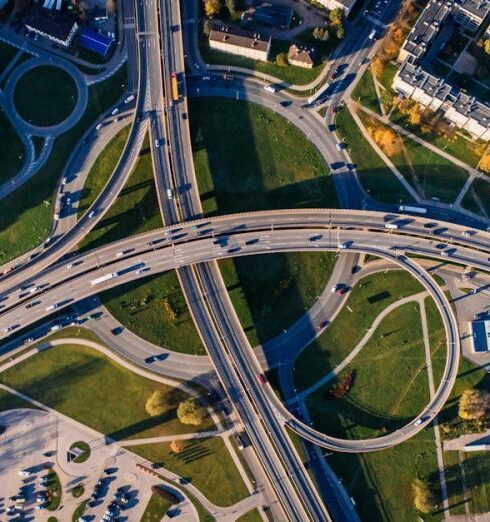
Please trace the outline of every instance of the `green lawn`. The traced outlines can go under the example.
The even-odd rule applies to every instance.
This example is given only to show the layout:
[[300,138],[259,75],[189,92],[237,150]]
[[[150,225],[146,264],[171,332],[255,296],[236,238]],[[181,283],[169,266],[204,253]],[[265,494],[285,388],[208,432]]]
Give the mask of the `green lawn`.
[[232,301],[241,323],[252,345],[261,343],[279,334],[293,323],[314,304],[318,295],[323,291],[336,261],[336,254],[321,252],[317,253],[301,253],[271,254],[232,259],[220,260],[220,268]]
[[160,522],[167,511],[172,505],[167,499],[162,497],[155,494],[152,494],[143,514],[140,522]]
[[[415,189],[420,188],[427,199],[435,197],[447,203],[451,203],[455,200],[467,179],[468,175],[465,170],[439,155],[410,139],[398,134],[403,143],[403,150],[396,154],[388,155],[395,165],[405,178]],[[365,125],[373,120],[360,110],[359,115]],[[388,127],[376,119],[374,122],[377,128],[388,129]]]
[[[176,407],[186,394],[171,387],[148,380],[121,366],[100,353],[85,347],[64,345],[44,351],[7,370],[0,375],[1,382],[107,435],[116,440],[184,433],[213,429],[213,421],[208,417],[199,428],[183,425],[176,419]],[[152,392],[158,389],[165,393],[167,400],[167,411],[159,417],[150,418],[145,411],[145,402]]]
[[482,452],[444,451],[445,474],[450,506],[450,511],[452,515],[463,515],[466,511],[465,506],[467,505],[469,513],[474,514],[487,513],[490,509],[490,463],[487,452]]
[[[485,211],[487,216],[490,216],[490,180],[476,178],[478,179],[474,179],[468,191],[462,201],[462,206],[467,209],[479,215],[484,215],[481,209],[482,206]],[[477,199],[481,205],[477,204]]]
[[394,203],[402,203],[411,201],[411,197],[397,179],[363,136],[347,108],[343,108],[337,112],[336,119],[337,130],[343,141],[347,144],[352,161],[356,164],[357,172],[361,183],[365,189],[373,198],[383,202]]
[[186,441],[184,450],[177,455],[170,450],[170,443],[149,444],[130,447],[131,451],[152,462],[158,463],[168,470],[186,478],[212,502],[220,506],[229,506],[248,496],[248,492],[221,438],[216,438],[197,439]]
[[3,389],[0,389],[0,412],[12,409],[22,408],[39,409],[38,407],[29,402],[24,400],[21,398],[14,395]]
[[77,101],[77,92],[76,85],[71,76],[58,66],[40,66],[26,72],[18,81],[15,89],[14,98],[15,107],[22,118],[35,125],[44,126],[49,126],[57,124],[65,120],[72,112]]
[[300,390],[309,387],[344,359],[362,338],[377,316],[388,306],[400,298],[417,293],[423,290],[421,284],[407,272],[395,270],[384,273],[378,273],[365,277],[351,290],[346,304],[339,313],[333,323],[311,344],[299,355],[295,362],[295,379],[296,385]]
[[148,138],[146,138],[135,167],[125,185],[112,205],[94,229],[84,237],[79,247],[82,251],[94,248],[132,235],[161,227],[162,224],[154,181],[151,154]]
[[7,182],[9,179],[18,174],[24,162],[25,153],[23,144],[14,128],[4,113],[0,108],[0,156],[2,164],[0,171],[0,184]]
[[126,80],[126,69],[124,66],[112,77],[89,88],[89,102],[85,113],[75,127],[56,139],[51,156],[38,173],[21,187],[1,202],[2,210],[0,214],[0,265],[18,256],[40,244],[46,237],[50,229],[53,211],[52,204],[57,182],[70,155],[86,129],[97,117],[119,99],[124,91],[124,87]]
[[[356,503],[356,510],[363,522],[413,522],[419,520],[419,516],[413,506],[411,483],[415,478],[433,477],[437,470],[437,465],[433,429],[426,429],[408,441],[391,449],[370,453],[355,455],[351,455],[336,453],[328,457],[327,461],[341,479],[349,495],[353,497]],[[434,522],[442,520],[442,515],[438,513],[424,516],[423,520],[427,522]]]
[[78,205],[78,217],[81,217],[95,200],[109,179],[118,162],[130,131],[129,125],[122,129],[114,136],[101,153],[94,163],[86,179],[80,198]]
[[104,292],[99,296],[112,315],[137,335],[148,341],[173,351],[195,355],[202,355],[206,353],[190,316],[189,312],[174,270],[160,275],[153,276],[142,281],[132,282]]
[[381,111],[374,84],[373,76],[369,67],[358,82],[351,95],[352,99],[360,103],[375,112],[381,115]]
[[[312,420],[316,428],[331,435],[347,438],[370,438],[400,428],[418,414],[429,401],[427,373],[425,369],[425,357],[420,316],[420,309],[417,303],[408,303],[389,313],[380,324],[369,341],[341,374],[308,397],[307,406]],[[344,398],[330,399],[327,394],[331,387],[341,381],[347,371],[352,371],[354,378],[352,388]]]
[[232,212],[285,208],[324,207],[337,208],[337,201],[334,186],[327,167],[318,152],[295,126],[271,111],[253,104],[240,101],[212,98],[190,100],[190,118],[195,167],[204,209],[207,215],[224,214]]
[[237,522],[261,522],[262,518],[257,508],[256,508],[252,510],[239,517],[236,521]]
[[408,124],[407,117],[395,110],[393,110],[390,120],[403,127],[448,153],[471,166],[476,167],[484,150],[484,142],[477,140],[469,140],[457,133],[454,136],[451,140],[433,133],[423,133],[419,126],[415,126]]
[[390,63],[388,63],[384,68],[382,73],[378,79],[383,86],[387,90],[392,90],[392,84],[395,76],[398,70],[398,67]]

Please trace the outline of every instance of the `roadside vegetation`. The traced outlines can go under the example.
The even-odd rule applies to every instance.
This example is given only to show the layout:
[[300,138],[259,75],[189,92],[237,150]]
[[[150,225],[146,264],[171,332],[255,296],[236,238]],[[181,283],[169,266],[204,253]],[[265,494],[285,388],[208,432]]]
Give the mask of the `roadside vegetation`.
[[336,253],[298,253],[271,254],[232,259],[220,260],[219,265],[233,304],[241,323],[252,346],[262,343],[281,333],[302,316],[314,303],[325,287],[336,261]]
[[295,385],[300,389],[308,388],[331,370],[345,358],[359,342],[381,312],[388,306],[399,299],[419,292],[423,290],[422,285],[406,271],[392,270],[392,271],[377,273],[364,277],[350,292],[346,303],[329,327],[311,344],[299,355],[295,362]]
[[182,448],[177,452],[171,450],[171,443],[163,443],[132,446],[131,451],[148,460],[164,467],[168,470],[186,479],[207,497],[213,503],[220,506],[229,506],[248,496],[248,492],[223,441],[220,437],[208,438],[183,441]]
[[235,212],[284,208],[326,207],[335,209],[338,205],[334,187],[328,168],[319,153],[293,124],[269,110],[247,102],[222,99],[211,98],[190,100],[190,119],[195,168],[204,209],[207,215],[225,214]]
[[369,340],[359,353],[337,377],[324,385],[308,397],[306,404],[315,427],[323,432],[339,437],[356,439],[373,437],[400,428],[418,414],[429,401],[428,378],[425,370],[426,364],[419,305],[415,302],[411,302],[394,309],[381,322]]
[[[116,440],[186,433],[213,429],[213,421],[207,416],[199,427],[183,425],[177,418],[177,405],[188,396],[184,392],[137,375],[133,371],[114,362],[104,355],[92,349],[80,346],[63,345],[51,348],[32,357],[3,372],[0,376],[0,382],[7,385],[72,418]],[[145,404],[149,397],[156,390],[160,391],[165,399],[165,408],[160,415],[150,417],[145,409]]]
[[479,215],[486,217],[490,216],[490,179],[484,179],[478,178],[474,179],[468,191],[462,201],[462,207]]
[[0,184],[4,183],[20,172],[24,162],[25,151],[22,141],[7,117],[4,112],[0,108],[0,156],[2,163],[0,171]]
[[158,522],[162,520],[164,516],[167,511],[172,505],[169,500],[161,496],[157,495],[154,492],[151,496],[149,501],[141,518],[141,522]]
[[162,227],[162,222],[160,214],[154,181],[151,154],[148,137],[144,141],[139,158],[134,169],[123,188],[110,208],[96,226],[89,234],[85,235],[79,246],[80,251],[92,249],[129,236]]
[[78,217],[82,216],[95,200],[109,179],[120,158],[130,131],[130,124],[122,129],[116,134],[102,151],[94,163],[88,174],[79,199],[78,206]]
[[378,114],[381,114],[380,106],[374,84],[373,76],[370,68],[368,67],[355,87],[351,95],[352,99]]
[[103,292],[99,296],[103,303],[114,317],[138,336],[152,343],[172,351],[194,355],[206,355],[205,350],[201,342],[191,317],[174,270],[158,275],[149,277],[141,281],[135,281]]
[[347,145],[350,156],[355,165],[361,184],[371,197],[382,202],[393,203],[403,203],[410,202],[412,199],[410,195],[400,183],[384,162],[372,148],[362,134],[356,123],[347,108],[342,108],[337,113],[335,120],[339,136],[342,140]]
[[71,114],[77,101],[77,88],[72,76],[59,67],[55,66],[40,66],[28,71],[20,77],[15,87],[14,98],[15,107],[20,116],[26,121],[38,126],[51,126],[62,122]]
[[46,238],[51,226],[53,211],[52,203],[57,182],[70,155],[86,130],[99,114],[103,112],[117,101],[123,94],[126,83],[126,70],[124,66],[112,77],[89,88],[89,103],[83,116],[75,126],[64,134],[56,139],[51,155],[45,164],[35,176],[6,198],[1,201],[2,211],[0,215],[0,265],[38,245]]
[[466,181],[468,176],[466,171],[445,158],[435,153],[397,132],[375,118],[359,111],[358,115],[371,136],[381,149],[390,159],[403,176],[421,196],[427,199],[436,198],[447,203],[451,203],[455,200]]

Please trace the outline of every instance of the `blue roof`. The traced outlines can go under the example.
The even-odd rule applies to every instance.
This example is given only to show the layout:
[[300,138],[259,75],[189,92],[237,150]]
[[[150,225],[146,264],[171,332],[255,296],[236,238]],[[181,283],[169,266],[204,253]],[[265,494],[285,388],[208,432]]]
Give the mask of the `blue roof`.
[[102,56],[106,56],[114,40],[108,36],[100,34],[90,29],[85,29],[82,33],[80,37],[80,44],[85,48],[98,54]]
[[472,326],[473,346],[475,352],[486,352],[490,350],[490,321],[486,320],[478,320],[472,322]]

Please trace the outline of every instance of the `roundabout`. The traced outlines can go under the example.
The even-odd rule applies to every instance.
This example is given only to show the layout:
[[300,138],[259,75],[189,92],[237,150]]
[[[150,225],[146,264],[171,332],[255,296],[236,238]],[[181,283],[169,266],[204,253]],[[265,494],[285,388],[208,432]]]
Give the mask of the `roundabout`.
[[77,68],[69,62],[53,63],[52,59],[42,58],[32,58],[22,63],[12,72],[5,86],[6,110],[10,119],[19,132],[29,136],[54,137],[65,132],[74,126],[84,114],[88,101],[88,91],[87,86]]

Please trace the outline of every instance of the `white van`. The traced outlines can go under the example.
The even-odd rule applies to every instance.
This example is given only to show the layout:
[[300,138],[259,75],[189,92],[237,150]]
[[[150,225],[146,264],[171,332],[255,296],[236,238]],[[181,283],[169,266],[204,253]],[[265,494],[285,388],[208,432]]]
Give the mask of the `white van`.
[[264,91],[265,90],[272,93],[276,93],[276,89],[273,87],[269,85],[265,85],[264,87]]

